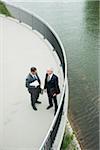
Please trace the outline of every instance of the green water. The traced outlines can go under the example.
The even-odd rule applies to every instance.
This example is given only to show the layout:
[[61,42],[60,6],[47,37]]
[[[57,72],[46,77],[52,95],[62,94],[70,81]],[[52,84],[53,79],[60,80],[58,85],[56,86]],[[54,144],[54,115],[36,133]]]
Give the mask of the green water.
[[99,89],[98,80],[99,82],[99,76],[98,67],[99,59],[98,54],[99,56],[98,45],[98,30],[99,24],[98,20],[99,14],[98,2],[94,1],[87,1],[83,0],[82,2],[59,3],[20,3],[16,4],[19,5],[29,10],[33,13],[37,14],[50,24],[55,30],[58,34],[65,48],[67,57],[68,65],[68,71],[69,91],[70,89],[69,98],[69,111],[68,116],[73,128],[77,134],[78,140],[80,141],[81,145],[83,148],[83,150],[99,150],[99,137],[98,133],[99,125],[99,121],[98,117],[99,117],[98,109],[99,93],[98,89]]

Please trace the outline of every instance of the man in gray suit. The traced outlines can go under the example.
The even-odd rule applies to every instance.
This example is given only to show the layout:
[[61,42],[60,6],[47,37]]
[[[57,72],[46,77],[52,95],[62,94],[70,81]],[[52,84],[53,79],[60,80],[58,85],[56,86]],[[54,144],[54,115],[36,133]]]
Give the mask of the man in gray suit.
[[35,105],[36,103],[41,104],[41,103],[42,102],[38,101],[39,95],[41,91],[40,85],[41,87],[41,82],[39,77],[37,73],[37,69],[34,67],[33,66],[30,70],[30,72],[26,79],[26,86],[28,89],[29,94],[30,92],[31,98],[31,104],[34,110],[36,111],[37,109]]

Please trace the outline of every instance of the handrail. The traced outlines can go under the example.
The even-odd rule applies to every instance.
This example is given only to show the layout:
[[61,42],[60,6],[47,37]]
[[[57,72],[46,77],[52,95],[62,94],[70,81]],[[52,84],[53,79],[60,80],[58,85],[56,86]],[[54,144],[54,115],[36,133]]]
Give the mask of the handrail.
[[63,98],[65,91],[66,84],[64,84],[63,92],[61,98],[58,109],[57,110],[56,114],[51,125],[45,138],[43,141],[43,142],[39,150],[41,150],[42,149],[44,144],[45,144],[45,142],[49,135],[52,130],[54,124],[55,124],[57,117],[59,113],[59,109],[60,110],[63,99]]
[[[33,31],[34,29],[40,32],[44,37],[45,38],[51,43],[54,48],[54,49],[58,55],[59,59],[60,57],[61,65],[63,69],[64,77],[65,75],[65,65],[66,61],[65,63],[66,59],[64,57],[66,57],[66,55],[64,56],[64,52],[66,52],[62,49],[64,49],[62,44],[58,36],[54,30],[53,28],[39,16],[34,13],[34,15],[30,13],[32,12],[27,11],[25,8],[23,9],[16,7],[10,4],[10,5],[6,3],[5,3],[8,8],[12,9],[12,13],[13,12],[15,16],[13,16],[21,22],[23,22],[27,24],[32,27]],[[58,49],[60,49],[59,53],[58,50]],[[14,9],[16,10],[14,13]],[[27,17],[24,16],[26,15]]]
[[[13,13],[15,13],[14,17],[17,19],[19,19],[20,22],[23,22],[31,26],[32,26],[32,30],[34,26],[35,30],[36,29],[41,33],[43,34],[46,39],[47,37],[47,40],[51,43],[54,48],[56,52],[57,53],[62,65],[63,65],[62,67],[64,76],[64,80],[63,91],[62,91],[60,103],[58,107],[57,112],[48,131],[46,136],[42,143],[40,148],[39,150],[45,149],[45,144],[48,139],[50,135],[60,114],[61,113],[62,116],[62,112],[59,112],[61,111],[59,110],[63,111],[63,109],[61,110],[62,104],[65,105],[63,104],[64,98],[65,93],[66,95],[66,91],[67,75],[67,63],[66,56],[64,48],[60,39],[54,30],[55,29],[52,29],[50,25],[38,16],[34,14],[33,16],[30,12],[29,12],[24,9],[21,9],[11,5],[10,3],[10,5],[6,3],[5,4],[8,8],[13,9]],[[28,19],[32,21],[33,22],[28,22],[27,23],[27,17],[25,21],[23,18],[22,18],[24,14],[24,13],[30,16],[30,18],[28,18]],[[17,12],[14,12],[14,10],[17,10]],[[38,22],[39,24],[37,27]],[[46,31],[43,30],[46,29]],[[22,12],[22,17],[21,15]],[[41,29],[40,27],[41,25]],[[42,32],[41,30],[42,28]],[[13,14],[12,15],[13,17]]]

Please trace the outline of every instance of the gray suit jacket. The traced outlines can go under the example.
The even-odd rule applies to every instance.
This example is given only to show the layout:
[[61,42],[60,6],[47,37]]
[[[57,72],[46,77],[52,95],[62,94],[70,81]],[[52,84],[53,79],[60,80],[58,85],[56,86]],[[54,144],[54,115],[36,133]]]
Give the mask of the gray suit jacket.
[[35,82],[33,81],[38,80],[39,84],[41,84],[41,82],[39,77],[36,73],[37,79],[34,79],[32,75],[31,76],[30,72],[26,79],[26,87],[27,87],[29,91],[35,88],[34,86],[30,86],[30,83]]

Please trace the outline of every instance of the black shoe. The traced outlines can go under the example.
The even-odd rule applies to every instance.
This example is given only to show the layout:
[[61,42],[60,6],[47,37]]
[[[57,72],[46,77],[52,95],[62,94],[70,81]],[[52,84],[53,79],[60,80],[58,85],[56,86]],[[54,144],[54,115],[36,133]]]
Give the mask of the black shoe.
[[33,108],[36,112],[37,110],[37,109],[34,105]]
[[49,105],[46,109],[48,110],[49,109],[52,107],[53,107],[53,105]]
[[36,102],[37,104],[41,104],[43,102],[37,101]]
[[54,113],[54,117],[55,116],[57,111],[58,107],[57,107]]

